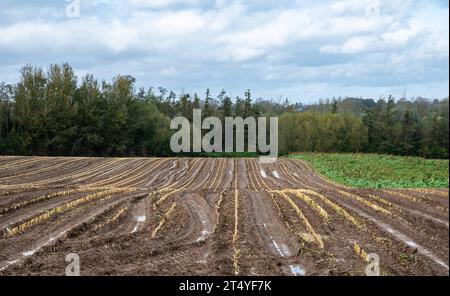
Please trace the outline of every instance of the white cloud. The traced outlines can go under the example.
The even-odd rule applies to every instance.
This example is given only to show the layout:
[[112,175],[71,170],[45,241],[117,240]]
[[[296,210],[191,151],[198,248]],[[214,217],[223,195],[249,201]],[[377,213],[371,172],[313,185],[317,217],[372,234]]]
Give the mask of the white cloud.
[[171,68],[166,68],[161,71],[161,74],[165,76],[174,76],[178,74],[177,70],[173,67],[169,67]]
[[[69,61],[82,72],[93,70],[109,79],[120,71],[139,76],[142,84],[159,83],[176,89],[187,88],[225,87],[238,90],[250,88],[261,89],[264,94],[271,95],[278,90],[295,89],[303,93],[296,85],[308,84],[313,85],[334,84],[333,88],[321,88],[327,90],[351,87],[372,90],[374,85],[392,87],[420,82],[444,85],[448,80],[448,53],[449,49],[448,28],[448,6],[422,0],[380,0],[377,13],[373,13],[373,4],[378,0],[328,0],[313,2],[302,0],[291,1],[227,0],[206,1],[200,0],[161,0],[103,1],[83,2],[80,19],[64,19],[64,3],[54,1],[55,5],[39,6],[31,4],[11,4],[0,12],[0,80],[13,78],[12,70],[17,71],[24,63],[43,64]],[[446,94],[448,87],[442,87],[442,95]],[[183,73],[190,73],[188,77],[181,79]]]

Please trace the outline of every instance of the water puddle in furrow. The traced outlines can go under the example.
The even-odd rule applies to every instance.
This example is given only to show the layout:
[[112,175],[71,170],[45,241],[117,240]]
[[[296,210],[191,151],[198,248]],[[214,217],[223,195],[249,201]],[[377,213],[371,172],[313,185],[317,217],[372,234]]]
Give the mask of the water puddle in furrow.
[[361,216],[365,218],[370,220],[378,225],[382,229],[388,232],[402,242],[411,247],[417,249],[417,252],[427,257],[436,263],[448,270],[449,270],[449,266],[444,262],[435,256],[435,255],[425,248],[419,245],[407,236],[400,232],[394,229],[389,225],[369,215],[350,206],[345,205],[347,208],[356,212]]
[[138,228],[141,222],[142,223],[146,221],[146,216],[137,216],[136,219],[137,223],[135,227],[134,228],[131,233],[133,233],[137,232]]
[[202,225],[203,229],[202,229],[200,237],[195,241],[197,242],[201,242],[205,240],[209,236],[210,232],[208,229],[208,227],[207,220],[206,220],[202,218]]
[[[40,245],[34,249],[29,251],[24,252],[22,253],[22,257],[30,257],[33,255],[42,248],[50,243],[54,241],[58,238],[64,235],[67,231],[63,231],[54,237],[51,237],[48,241]],[[10,266],[19,262],[22,258],[7,262],[6,265],[0,268],[0,271],[2,271],[9,267]]]
[[305,276],[306,274],[305,270],[298,265],[289,265],[290,270],[293,275],[296,276]]
[[270,234],[267,227],[266,223],[264,223],[263,226],[272,243],[274,247],[281,257],[288,257],[292,256],[292,255],[288,247],[284,244],[278,244]]
[[273,173],[272,174],[275,178],[280,179],[280,177],[279,173],[275,170],[271,172]]
[[264,170],[262,170],[261,168],[260,173],[263,178],[267,178],[267,176]]
[[9,267],[10,266],[15,264],[20,261],[18,260],[18,258],[17,260],[14,260],[9,262],[8,261],[6,265],[0,268],[0,271],[2,271]]

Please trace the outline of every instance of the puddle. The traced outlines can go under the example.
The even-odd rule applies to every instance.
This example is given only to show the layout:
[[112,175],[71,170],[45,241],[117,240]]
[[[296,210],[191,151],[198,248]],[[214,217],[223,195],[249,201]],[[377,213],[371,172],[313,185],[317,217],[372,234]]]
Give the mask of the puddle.
[[272,174],[275,178],[280,179],[280,177],[279,173],[275,170],[271,172],[273,173]]
[[203,229],[201,232],[201,233],[200,237],[195,241],[197,242],[201,242],[205,240],[209,236],[210,232],[207,227],[207,221],[202,219],[202,223]]
[[263,178],[267,178],[267,176],[264,170],[262,170],[261,168],[260,173]]
[[404,242],[407,244],[407,245],[413,248],[417,248],[418,246],[415,242],[411,241]]
[[23,256],[28,257],[32,256],[37,250],[33,250],[31,251],[30,251],[22,253]]
[[10,266],[18,262],[20,260],[12,260],[14,261],[7,262],[7,263],[4,267],[0,268],[0,271],[2,271],[9,267]]
[[136,219],[136,221],[141,222],[145,222],[146,220],[146,216],[138,216]]
[[136,226],[134,228],[131,233],[133,233],[137,232],[138,228],[140,223],[142,223],[146,221],[146,216],[137,216],[135,219],[137,222]]
[[290,257],[291,255],[291,253],[289,248],[287,245],[283,244],[280,245],[279,243],[275,241],[268,231],[266,223],[264,223],[263,226],[267,234],[271,240],[274,247],[281,257]]
[[200,242],[205,240],[210,233],[210,232],[206,230],[202,230],[201,235],[197,240],[197,242]]
[[305,276],[306,274],[305,270],[300,267],[301,266],[295,265],[289,265],[290,270],[293,275],[296,276]]
[[290,256],[290,252],[288,247],[286,245],[282,244],[281,246],[274,240],[272,240],[274,246],[277,251],[282,257],[286,257]]

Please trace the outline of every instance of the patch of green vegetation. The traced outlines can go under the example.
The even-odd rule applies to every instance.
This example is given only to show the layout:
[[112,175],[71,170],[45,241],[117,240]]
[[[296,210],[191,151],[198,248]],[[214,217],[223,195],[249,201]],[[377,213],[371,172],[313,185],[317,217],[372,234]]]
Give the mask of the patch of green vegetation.
[[311,163],[318,172],[329,179],[336,182],[350,187],[359,188],[449,188],[449,160],[438,160],[426,159],[418,157],[408,157],[370,154],[349,154],[327,153],[303,153],[301,154],[293,154],[288,157],[305,160]]

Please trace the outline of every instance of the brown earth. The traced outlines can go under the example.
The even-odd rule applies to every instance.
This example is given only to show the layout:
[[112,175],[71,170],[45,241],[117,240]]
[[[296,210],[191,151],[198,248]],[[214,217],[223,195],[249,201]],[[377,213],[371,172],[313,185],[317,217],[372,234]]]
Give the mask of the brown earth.
[[256,159],[124,158],[68,158],[0,157],[0,275],[65,275],[67,254],[74,253],[80,255],[81,275],[364,275],[372,254],[378,255],[381,275],[449,275],[449,208],[448,189],[362,190],[350,189],[325,180],[303,161],[282,159],[273,164],[260,164]]

